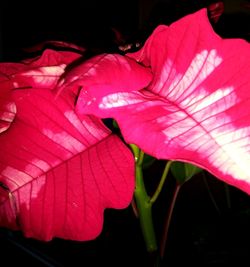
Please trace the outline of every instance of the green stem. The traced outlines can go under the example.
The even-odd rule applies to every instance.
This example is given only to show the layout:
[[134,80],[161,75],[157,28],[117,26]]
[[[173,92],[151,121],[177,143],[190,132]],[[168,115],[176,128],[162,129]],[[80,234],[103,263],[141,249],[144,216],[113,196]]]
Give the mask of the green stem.
[[168,161],[165,166],[164,170],[159,183],[157,188],[155,192],[151,198],[150,201],[152,204],[156,201],[162,189],[167,176],[171,165],[172,163],[172,161]]
[[142,233],[145,241],[146,247],[148,252],[153,252],[157,251],[157,245],[155,233],[153,224],[152,213],[152,203],[150,202],[150,198],[147,193],[146,190],[143,178],[142,164],[143,160],[143,152],[141,152],[138,159],[137,158],[136,167],[136,186],[134,194],[137,206]]
[[160,246],[160,255],[162,259],[164,256],[166,244],[168,237],[169,229],[173,212],[175,205],[178,194],[182,184],[176,183],[174,191],[168,212],[167,213],[165,222],[164,227],[163,233]]
[[140,154],[141,150],[136,146],[137,145],[131,144],[129,145],[132,150],[133,154],[134,154],[135,162],[137,163],[141,153]]

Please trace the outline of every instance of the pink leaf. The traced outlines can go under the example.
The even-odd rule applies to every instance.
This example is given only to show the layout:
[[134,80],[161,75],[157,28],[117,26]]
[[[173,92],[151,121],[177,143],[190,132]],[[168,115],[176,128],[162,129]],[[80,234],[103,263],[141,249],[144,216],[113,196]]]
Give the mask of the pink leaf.
[[12,77],[14,84],[18,84],[19,87],[23,87],[28,86],[39,88],[48,88],[53,89],[56,85],[60,77],[64,72],[67,65],[75,60],[79,59],[80,55],[76,53],[64,51],[60,51],[60,52],[48,49],[43,52],[41,57],[36,58],[23,61],[26,65],[24,71],[16,73]]
[[8,72],[10,72],[17,67],[12,65],[14,64],[5,64],[7,65],[0,64],[0,134],[8,129],[13,121],[15,117],[16,113],[16,106],[11,96],[11,93],[12,83],[9,79],[8,74]]
[[[10,93],[8,90],[4,90],[4,88],[2,88],[0,92],[0,134],[8,129],[13,121],[15,117],[16,111],[16,106],[14,102],[12,101]],[[1,85],[1,81],[0,83]]]
[[250,173],[249,169],[250,159],[250,113],[249,109],[250,101],[250,61],[250,45],[245,41],[237,39],[222,39],[214,33],[206,15],[206,10],[204,9],[189,15],[174,23],[169,27],[163,25],[158,27],[149,38],[141,50],[128,56],[151,68],[153,73],[153,80],[147,88],[139,91],[132,91],[121,92],[119,89],[103,96],[98,106],[86,105],[85,98],[79,98],[78,111],[84,113],[90,113],[104,117],[112,117],[117,120],[125,139],[129,143],[135,143],[147,153],[162,159],[178,160],[195,164],[209,171],[222,180],[239,188],[250,194]]
[[[23,231],[25,236],[43,240],[50,240],[54,237],[76,240],[89,240],[95,238],[101,231],[103,223],[104,208],[115,208],[119,209],[127,207],[132,198],[134,187],[134,167],[132,154],[119,138],[113,135],[109,131],[98,118],[84,115],[77,115],[72,108],[73,104],[63,96],[56,99],[51,89],[38,89],[39,81],[34,82],[31,75],[31,88],[21,88],[16,86],[15,91],[10,87],[11,98],[17,107],[17,114],[10,128],[0,135],[1,150],[0,165],[0,226]],[[15,76],[15,82],[18,83],[20,70]],[[28,77],[25,82],[29,83]],[[30,71],[33,67],[29,66]]]
[[148,85],[152,78],[151,70],[140,65],[130,58],[122,56],[118,54],[101,54],[90,59],[73,68],[68,73],[67,71],[59,84],[57,95],[64,91],[70,93],[74,98],[77,97],[85,99],[87,105],[91,104],[97,106],[104,95],[109,94],[113,92],[120,91],[120,92],[137,90],[143,88]]
[[63,52],[58,52],[48,49],[43,52],[42,56],[25,60],[21,63],[0,63],[0,83],[1,87],[0,92],[0,133],[8,129],[13,121],[15,117],[16,112],[16,108],[15,104],[11,98],[11,90],[15,88],[23,88],[27,87],[29,88],[33,87],[40,88],[48,88],[53,89],[57,83],[57,82],[60,77],[64,72],[66,65],[79,58],[81,56],[77,53],[62,51]]
[[39,67],[52,66],[64,64],[68,64],[80,58],[81,56],[81,54],[75,52],[63,51],[56,51],[51,49],[47,49],[43,51],[42,55],[34,58],[27,59],[22,61],[23,63],[28,64],[33,67]]

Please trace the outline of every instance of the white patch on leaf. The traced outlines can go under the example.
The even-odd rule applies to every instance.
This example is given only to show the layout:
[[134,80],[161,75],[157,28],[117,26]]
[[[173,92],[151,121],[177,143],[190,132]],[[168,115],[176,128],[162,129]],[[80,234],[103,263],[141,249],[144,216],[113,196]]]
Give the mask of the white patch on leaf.
[[[220,168],[228,171],[235,179],[244,180],[250,183],[250,173],[249,169],[250,163],[250,148],[246,149],[246,147],[249,147],[250,141],[250,127],[246,127],[237,129],[231,125],[230,128],[228,125],[226,130],[211,131],[211,134],[215,141],[221,148],[219,154],[218,152],[211,155],[211,159],[214,164],[219,166],[220,161],[224,159],[223,168]],[[225,126],[223,129],[227,127]]]
[[11,187],[10,190],[14,190],[20,186],[29,182],[32,181],[33,177],[32,177],[23,171],[17,169],[11,166],[7,166],[2,172],[2,175],[9,179],[9,180],[11,183],[11,185],[14,185],[14,188]]
[[129,105],[137,104],[145,101],[140,97],[136,98],[133,94],[133,97],[131,97],[131,93],[125,92],[119,92],[121,93],[116,93],[105,96],[102,98],[102,102],[99,104],[99,108],[102,109],[106,109],[119,107],[123,107]]
[[52,66],[40,67],[40,68],[27,71],[21,74],[21,76],[24,76],[31,77],[35,83],[42,85],[52,84],[55,83],[64,72],[64,69],[65,65],[63,64],[59,66]]
[[[209,94],[207,90],[203,89],[201,90],[197,96],[191,97],[189,97],[193,100],[189,101],[189,106],[187,110],[193,113],[200,111],[208,107],[209,109],[214,104],[220,100],[224,100],[224,98],[231,94],[234,90],[235,89],[231,86],[232,87],[218,89],[214,92],[210,94]],[[232,99],[227,98],[227,107],[233,106],[236,102],[236,96],[235,96],[231,98]],[[221,103],[217,106],[220,106],[224,111],[226,106],[222,103]],[[186,100],[181,103],[184,104],[188,102],[189,98],[186,99]],[[217,113],[219,113],[218,111],[217,109]]]
[[164,63],[162,67],[161,72],[158,76],[156,72],[156,79],[157,77],[155,84],[153,82],[151,86],[149,86],[152,91],[157,94],[158,92],[159,94],[163,87],[164,93],[167,93],[177,86],[177,85],[179,81],[182,77],[183,75],[179,73],[178,74],[176,70],[173,66],[173,62],[169,59],[167,59]]
[[42,67],[35,69],[24,72],[20,75],[27,76],[47,75],[56,76],[60,75],[64,72],[65,64],[62,64],[58,66],[48,66]]
[[38,197],[41,190],[45,184],[46,182],[46,175],[43,175],[39,176],[39,179],[35,179],[32,183],[31,199],[36,199]]
[[72,136],[67,133],[68,132],[54,133],[52,130],[48,129],[44,128],[46,129],[43,129],[43,134],[45,135],[59,145],[63,147],[74,154],[81,152],[85,149],[85,146],[80,142]]
[[79,131],[84,133],[86,130],[83,126],[81,122],[76,114],[73,110],[69,110],[64,112],[64,115],[76,129],[80,130]]
[[107,136],[107,132],[102,127],[101,121],[97,126],[97,122],[93,122],[89,117],[85,117],[80,120],[79,118],[73,110],[69,110],[64,113],[65,116],[70,122],[78,131],[83,138],[83,140],[81,140],[82,144],[86,143],[86,147],[87,147],[91,144],[95,143],[97,139],[99,139]]
[[18,199],[19,203],[17,203],[17,207],[22,206],[22,208],[24,208],[24,206],[27,211],[30,211],[32,200],[36,200],[40,195],[41,194],[41,190],[44,188],[46,181],[46,175],[41,175],[29,183],[24,186],[19,188],[19,190]]
[[[48,171],[52,166],[50,165],[46,162],[40,159],[32,159],[31,163],[26,166],[25,168],[25,172],[28,173],[34,177],[41,175],[41,173],[44,173]],[[59,163],[58,161],[53,163],[55,167],[56,162],[57,163]]]
[[[218,56],[217,51],[214,49],[210,51],[205,50],[195,56],[190,65],[184,73],[177,73],[174,63],[167,60],[163,68],[157,85],[153,92],[163,96],[179,110],[167,115],[166,129],[162,131],[166,137],[166,143],[173,141],[180,144],[187,150],[196,151],[208,159],[211,164],[225,174],[229,174],[237,180],[241,180],[250,183],[250,173],[249,169],[250,163],[250,127],[237,127],[231,116],[227,115],[226,111],[237,104],[239,100],[237,96],[234,92],[234,87],[219,88],[211,93],[204,87],[203,83],[208,77],[222,62],[222,58]],[[158,123],[164,124],[164,118],[159,118]]]
[[15,113],[9,112],[4,112],[0,114],[0,119],[7,122],[12,122],[15,116]]
[[[226,110],[236,104],[238,100],[233,87],[232,86],[225,88],[221,88],[209,95],[205,88],[199,91],[200,94],[194,97],[190,95],[191,101],[186,100],[186,103],[193,103],[187,107],[180,105],[181,109],[179,112],[175,112],[172,116],[168,116],[168,124],[166,128],[163,132],[167,138],[166,143],[170,140],[175,140],[188,150],[196,151],[203,155],[207,158],[210,163],[217,168],[224,174],[229,174],[237,180],[243,180],[250,183],[250,173],[249,169],[250,163],[250,127],[237,128],[229,115],[226,114]],[[184,116],[180,116],[182,112]]]
[[5,110],[6,108],[9,112],[16,113],[17,109],[16,108],[16,104],[13,102],[8,102],[5,106]]
[[[215,68],[219,66],[223,59],[217,55],[217,51],[214,49],[210,51],[205,50],[197,54],[192,61],[186,72],[181,74],[177,72],[170,60],[167,60],[162,70],[160,77],[161,82],[158,84],[162,87],[161,90],[160,95],[164,95],[166,97],[171,101],[175,101],[180,102],[186,99],[186,97],[196,89],[215,69]],[[171,84],[165,83],[168,78],[171,82]]]

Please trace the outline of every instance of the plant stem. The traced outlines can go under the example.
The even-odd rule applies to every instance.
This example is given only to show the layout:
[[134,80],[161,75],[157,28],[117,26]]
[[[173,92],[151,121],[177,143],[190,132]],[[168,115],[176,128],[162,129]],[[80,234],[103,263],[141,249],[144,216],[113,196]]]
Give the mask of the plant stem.
[[153,252],[157,251],[157,245],[155,233],[153,224],[152,213],[152,203],[150,202],[150,198],[147,193],[146,190],[143,178],[142,164],[143,158],[143,152],[141,152],[139,157],[137,161],[136,162],[136,186],[134,194],[137,206],[137,211],[138,209],[140,223],[147,250],[149,252]]
[[134,196],[131,202],[131,204],[132,210],[136,218],[140,218],[139,217],[138,211],[135,199],[135,198]]
[[165,166],[164,170],[159,183],[157,188],[155,192],[151,198],[150,201],[152,204],[156,201],[161,191],[168,174],[170,167],[172,163],[172,161],[168,161]]
[[168,236],[169,229],[173,212],[175,205],[178,194],[182,184],[176,183],[174,191],[168,212],[167,213],[165,222],[164,226],[163,233],[160,245],[160,254],[161,258],[163,258],[165,251],[166,244]]
[[226,197],[227,207],[229,209],[231,209],[231,201],[230,188],[228,184],[224,183]]
[[221,212],[219,206],[218,206],[216,201],[212,193],[208,183],[207,180],[207,178],[205,173],[203,170],[202,175],[202,177],[208,193],[211,200],[215,208],[215,209],[220,216],[221,214]]

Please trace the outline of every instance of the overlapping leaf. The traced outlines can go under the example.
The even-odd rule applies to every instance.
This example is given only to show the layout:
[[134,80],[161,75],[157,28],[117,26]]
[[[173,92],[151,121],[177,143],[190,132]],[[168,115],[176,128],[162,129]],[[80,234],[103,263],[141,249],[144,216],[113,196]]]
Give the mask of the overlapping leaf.
[[[48,241],[54,237],[77,240],[87,240],[95,238],[101,231],[103,223],[103,213],[105,208],[124,208],[130,203],[134,188],[134,175],[133,158],[129,150],[116,136],[112,135],[99,119],[91,116],[77,115],[72,108],[73,104],[62,95],[56,99],[52,89],[60,76],[56,66],[66,65],[79,56],[72,53],[71,60],[65,59],[63,53],[49,51],[45,52],[41,58],[26,61],[23,65],[16,64],[17,72],[13,72],[12,65],[2,63],[1,68],[8,78],[9,83],[4,85],[16,107],[17,112],[14,120],[8,129],[0,135],[1,148],[0,165],[0,226],[22,230],[25,236]],[[55,68],[48,74],[47,68]],[[39,78],[37,74],[38,68],[40,73]]]
[[66,49],[73,50],[77,52],[81,52],[82,53],[86,51],[86,49],[85,48],[72,43],[62,41],[58,40],[47,40],[45,41],[41,43],[41,42],[31,47],[24,48],[24,51],[29,52],[35,52],[44,50],[45,48],[50,46],[56,48],[60,48],[65,50]]
[[[219,178],[245,191],[250,194],[250,173],[249,169],[250,159],[250,113],[249,109],[250,101],[250,60],[250,45],[246,41],[238,39],[223,39],[215,34],[207,18],[206,10],[204,9],[187,16],[169,26],[158,26],[146,42],[143,48],[137,52],[127,55],[152,70],[153,80],[147,88],[137,91],[121,91],[120,88],[115,88],[116,92],[102,90],[106,93],[98,105],[92,105],[91,99],[80,97],[77,106],[78,113],[91,113],[98,116],[115,118],[118,123],[127,142],[136,144],[147,153],[159,158],[177,160],[191,163],[206,169]],[[88,91],[101,90],[102,86],[94,87]],[[95,94],[100,95],[99,91]]]
[[142,66],[131,59],[117,54],[101,54],[81,63],[65,74],[60,80],[57,90],[57,95],[64,93],[74,98],[78,98],[78,102],[82,105],[90,106],[98,112],[98,107],[104,96],[118,91],[120,92],[124,92],[136,90],[146,87],[150,82],[152,78],[151,69]]
[[41,55],[36,58],[27,59],[19,63],[0,63],[0,86],[1,84],[0,93],[0,133],[8,129],[15,117],[16,111],[16,106],[12,99],[11,93],[11,89],[16,88],[29,88],[33,86],[41,88],[48,88],[52,89],[56,86],[57,82],[60,77],[64,72],[66,65],[79,58],[81,54],[64,51],[58,52],[48,49]]

